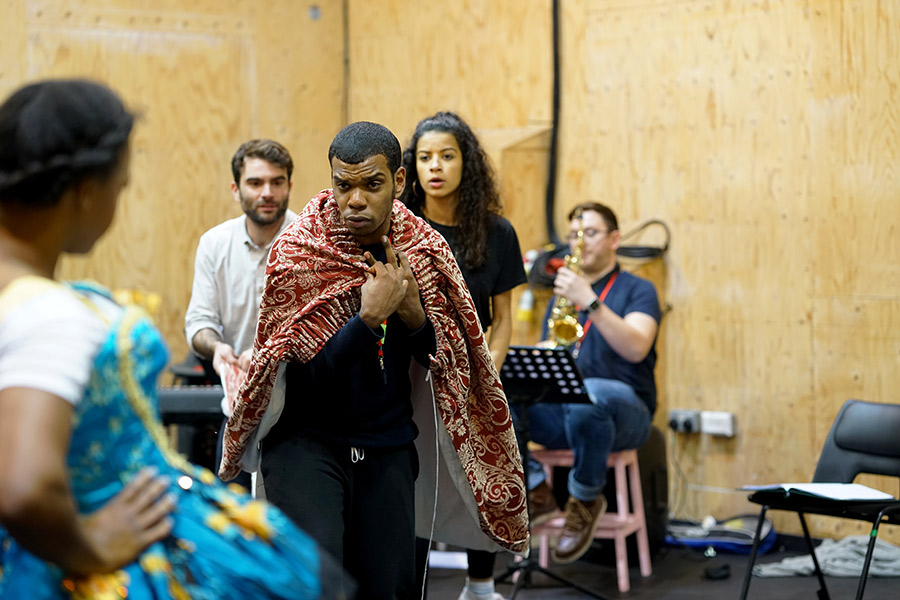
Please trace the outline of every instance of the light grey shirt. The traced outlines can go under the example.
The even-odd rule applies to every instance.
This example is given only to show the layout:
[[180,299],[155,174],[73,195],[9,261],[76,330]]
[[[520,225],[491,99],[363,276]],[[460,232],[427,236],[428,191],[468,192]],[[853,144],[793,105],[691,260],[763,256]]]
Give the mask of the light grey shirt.
[[265,283],[265,267],[269,252],[275,240],[296,217],[296,213],[288,210],[281,228],[273,240],[265,248],[254,244],[246,230],[246,219],[244,215],[224,222],[212,228],[201,236],[196,253],[192,294],[185,318],[185,335],[190,348],[196,352],[192,341],[197,332],[205,328],[210,328],[220,333],[223,341],[231,345],[237,355],[253,346],[258,318],[259,306]]

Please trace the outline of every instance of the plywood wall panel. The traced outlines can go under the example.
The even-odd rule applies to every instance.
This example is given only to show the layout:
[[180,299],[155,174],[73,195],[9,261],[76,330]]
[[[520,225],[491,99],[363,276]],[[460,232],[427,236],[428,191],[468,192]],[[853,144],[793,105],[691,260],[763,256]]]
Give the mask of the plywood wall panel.
[[[313,3],[288,1],[275,4],[255,3],[256,27],[254,38],[258,102],[265,108],[259,111],[259,133],[277,139],[290,149],[295,163],[294,186],[292,193],[292,207],[298,211],[314,195],[331,184],[327,150],[335,134],[346,123],[343,57],[343,9],[340,1]],[[292,33],[296,28],[300,33]]]
[[900,211],[897,207],[897,190],[900,185],[900,109],[896,101],[896,84],[900,71],[896,58],[900,49],[895,31],[900,17],[900,7],[893,3],[831,2],[816,5],[812,17],[819,61],[810,101],[810,114],[816,125],[813,157],[820,176],[812,180],[813,194],[822,200],[816,219],[816,292],[821,295],[872,295],[896,299],[900,284],[900,265],[896,259],[900,254]]
[[418,120],[439,110],[457,110],[474,128],[512,128],[535,124],[547,124],[550,120],[550,59],[551,37],[549,0],[464,0],[457,2],[423,4],[394,0],[379,2],[348,0],[350,40],[349,120],[374,120],[391,128],[405,145]]
[[132,288],[160,294],[162,301],[156,318],[176,361],[186,355],[182,320],[190,296],[194,252],[200,235],[215,224],[241,213],[230,192],[230,159],[239,144],[252,137],[272,137],[288,145],[295,158],[293,209],[300,210],[313,193],[328,185],[327,144],[343,122],[342,6],[339,1],[317,3],[318,11],[289,0],[254,5],[239,1],[101,0],[93,1],[19,0],[13,3],[19,21],[14,29],[23,32],[16,52],[21,68],[6,50],[6,35],[0,43],[1,72],[22,72],[11,88],[30,78],[83,76],[99,79],[113,86],[141,116],[133,135],[132,180],[122,197],[115,225],[89,256],[63,260],[60,271],[61,277],[93,278],[115,288]]
[[541,126],[530,126],[517,128],[483,129],[475,132],[494,169],[500,189],[504,215],[514,225],[522,252],[526,252],[532,249],[542,250],[547,240],[545,219],[537,215],[545,203],[550,139],[549,128]]
[[830,414],[835,414],[843,399],[852,398],[875,401],[899,402],[900,374],[900,337],[896,333],[900,327],[900,307],[897,302],[886,299],[857,297],[853,298],[827,298],[818,300],[815,305],[814,343],[817,357],[815,383],[817,396],[822,399],[822,424],[828,423]]
[[25,67],[25,54],[22,50],[27,47],[27,35],[26,30],[22,25],[25,20],[26,7],[25,0],[8,0],[4,6],[4,18],[0,19],[0,97],[5,98],[19,85],[22,80]]
[[[587,55],[590,67],[581,82],[577,71],[565,79],[565,100],[575,105],[564,112],[565,152],[562,159],[572,175],[575,169],[587,170],[589,177],[564,178],[559,184],[575,196],[601,189],[625,214],[655,209],[678,219],[760,223],[775,200],[780,175],[791,166],[784,161],[800,160],[806,137],[800,101],[782,97],[781,92],[800,69],[791,65],[800,60],[790,48],[776,54],[768,40],[744,39],[751,36],[772,38],[784,32],[759,26],[760,20],[776,16],[737,12],[700,20],[688,10],[692,3],[658,7],[625,4],[603,9],[595,2],[585,14],[566,22],[567,27],[585,28],[584,45],[572,53]],[[789,213],[801,210],[795,188],[782,192],[794,200],[784,205]],[[565,35],[568,44],[582,37]],[[584,181],[588,190],[575,188],[576,183]],[[771,48],[760,56],[759,46]],[[590,148],[585,161],[584,144]],[[755,201],[747,202],[748,191]]]

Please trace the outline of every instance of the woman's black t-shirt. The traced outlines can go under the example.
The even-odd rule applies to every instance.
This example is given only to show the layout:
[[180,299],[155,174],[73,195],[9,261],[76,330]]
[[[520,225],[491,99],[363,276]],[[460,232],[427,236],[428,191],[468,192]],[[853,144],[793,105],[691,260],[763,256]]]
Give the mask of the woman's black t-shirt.
[[[521,252],[515,231],[508,219],[492,213],[487,236],[487,254],[481,267],[473,269],[457,258],[463,276],[471,295],[483,329],[487,329],[492,324],[491,297],[504,293],[527,281]],[[456,235],[457,227],[444,225],[428,221],[431,226],[443,236],[458,257],[459,251]]]

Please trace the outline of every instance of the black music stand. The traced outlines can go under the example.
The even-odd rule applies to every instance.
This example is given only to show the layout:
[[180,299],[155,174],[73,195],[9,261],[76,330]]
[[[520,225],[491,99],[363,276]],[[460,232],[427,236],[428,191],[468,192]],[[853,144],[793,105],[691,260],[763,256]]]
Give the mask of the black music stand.
[[[522,446],[522,459],[527,481],[527,472],[530,454],[526,442],[530,437],[528,409],[539,402],[564,403],[590,403],[591,401],[584,388],[583,378],[571,353],[566,348],[544,348],[525,346],[510,346],[500,374],[508,402],[522,407],[518,414],[518,435],[522,435],[526,441]],[[510,565],[505,572],[494,579],[497,583],[516,573],[520,574],[513,585],[509,600],[513,600],[520,589],[531,583],[531,573],[536,571],[594,598],[606,600],[603,596],[567,578],[542,567],[536,558],[530,556],[521,561]]]

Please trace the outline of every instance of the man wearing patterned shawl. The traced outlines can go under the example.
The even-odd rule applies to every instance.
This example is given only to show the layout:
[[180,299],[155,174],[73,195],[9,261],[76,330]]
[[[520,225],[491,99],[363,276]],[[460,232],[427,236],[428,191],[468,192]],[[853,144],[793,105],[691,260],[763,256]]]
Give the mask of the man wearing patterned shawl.
[[221,477],[233,478],[241,466],[250,472],[261,468],[268,498],[329,550],[359,582],[360,598],[417,598],[414,581],[414,535],[465,547],[526,553],[529,539],[524,478],[506,399],[458,265],[442,236],[396,201],[406,181],[397,137],[381,125],[359,121],[340,130],[328,151],[334,189],[320,192],[276,241],[269,258],[252,364],[227,427]]

